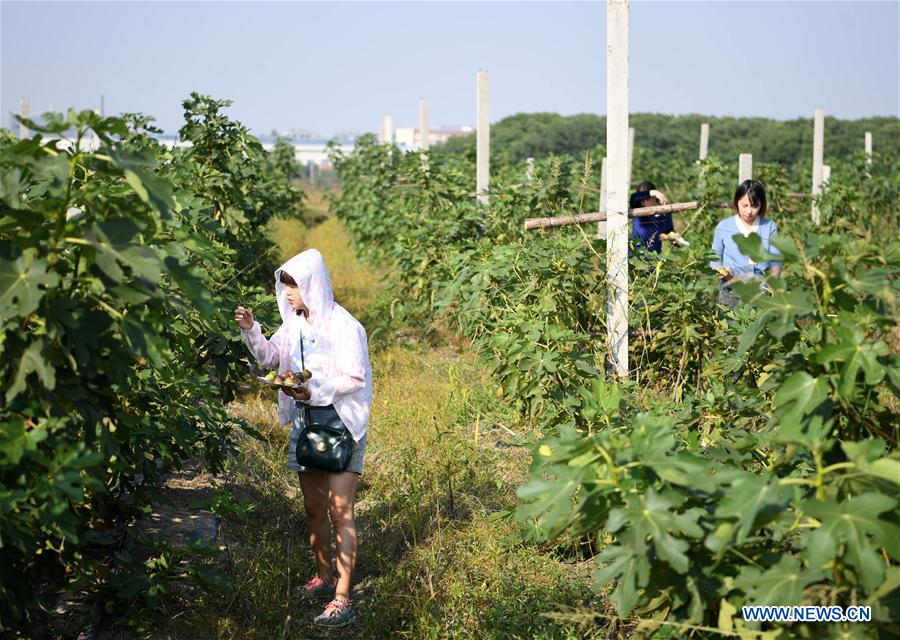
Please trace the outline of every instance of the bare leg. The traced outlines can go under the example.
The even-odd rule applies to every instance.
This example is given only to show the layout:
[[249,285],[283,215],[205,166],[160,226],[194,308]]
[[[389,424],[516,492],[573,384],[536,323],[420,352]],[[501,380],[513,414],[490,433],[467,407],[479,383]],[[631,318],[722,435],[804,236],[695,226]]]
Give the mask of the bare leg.
[[301,486],[308,523],[310,542],[316,563],[317,573],[326,583],[330,581],[333,575],[330,556],[331,526],[328,520],[328,510],[329,474],[325,472],[298,472],[299,481]]
[[335,598],[350,602],[350,587],[357,556],[357,534],[354,516],[354,504],[358,475],[352,472],[332,473],[329,477],[330,501],[329,505],[332,523],[335,529],[338,581]]

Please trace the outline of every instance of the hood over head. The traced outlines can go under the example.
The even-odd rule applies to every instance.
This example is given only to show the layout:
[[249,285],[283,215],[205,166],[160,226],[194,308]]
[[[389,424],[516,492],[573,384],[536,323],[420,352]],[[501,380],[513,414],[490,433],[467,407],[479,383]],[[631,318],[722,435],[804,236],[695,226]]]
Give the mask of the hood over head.
[[325,327],[329,325],[335,303],[331,281],[321,253],[315,249],[309,249],[293,257],[275,271],[276,296],[282,320],[287,323],[296,313],[288,301],[285,291],[286,285],[279,280],[282,270],[290,275],[297,283],[301,298],[309,310],[309,321],[316,326]]

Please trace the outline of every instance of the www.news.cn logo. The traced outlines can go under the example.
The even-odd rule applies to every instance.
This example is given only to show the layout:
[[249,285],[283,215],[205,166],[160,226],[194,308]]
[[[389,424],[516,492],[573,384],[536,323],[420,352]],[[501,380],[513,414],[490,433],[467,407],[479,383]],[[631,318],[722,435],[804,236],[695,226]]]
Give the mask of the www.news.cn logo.
[[845,608],[840,606],[742,606],[742,614],[745,621],[770,622],[871,622],[871,606],[849,606]]

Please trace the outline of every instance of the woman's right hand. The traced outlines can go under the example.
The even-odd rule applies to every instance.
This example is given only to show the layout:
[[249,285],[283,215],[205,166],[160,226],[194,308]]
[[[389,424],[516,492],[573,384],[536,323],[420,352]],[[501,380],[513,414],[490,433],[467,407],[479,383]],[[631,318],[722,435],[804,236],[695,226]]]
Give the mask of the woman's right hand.
[[309,388],[306,384],[305,384],[293,389],[288,387],[284,387],[281,389],[283,393],[295,400],[307,402],[311,399],[311,392]]
[[254,321],[254,317],[251,311],[241,306],[239,306],[235,312],[235,319],[242,330],[248,331],[253,327]]

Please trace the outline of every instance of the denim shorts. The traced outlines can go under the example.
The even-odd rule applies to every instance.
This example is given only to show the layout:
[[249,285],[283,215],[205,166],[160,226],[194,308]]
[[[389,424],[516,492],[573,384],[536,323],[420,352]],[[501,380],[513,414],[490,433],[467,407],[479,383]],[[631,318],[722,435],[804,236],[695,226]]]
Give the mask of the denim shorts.
[[[301,419],[295,419],[292,424],[292,427],[289,438],[289,447],[287,463],[288,470],[302,472],[313,472],[321,470],[299,465],[296,459],[296,446],[300,435],[305,427]],[[346,471],[352,472],[362,476],[365,449],[366,445],[367,434],[363,434],[362,438],[358,441],[352,438],[351,456]]]
[[734,295],[732,287],[721,282],[718,298],[718,302],[733,309],[740,303],[740,298]]

